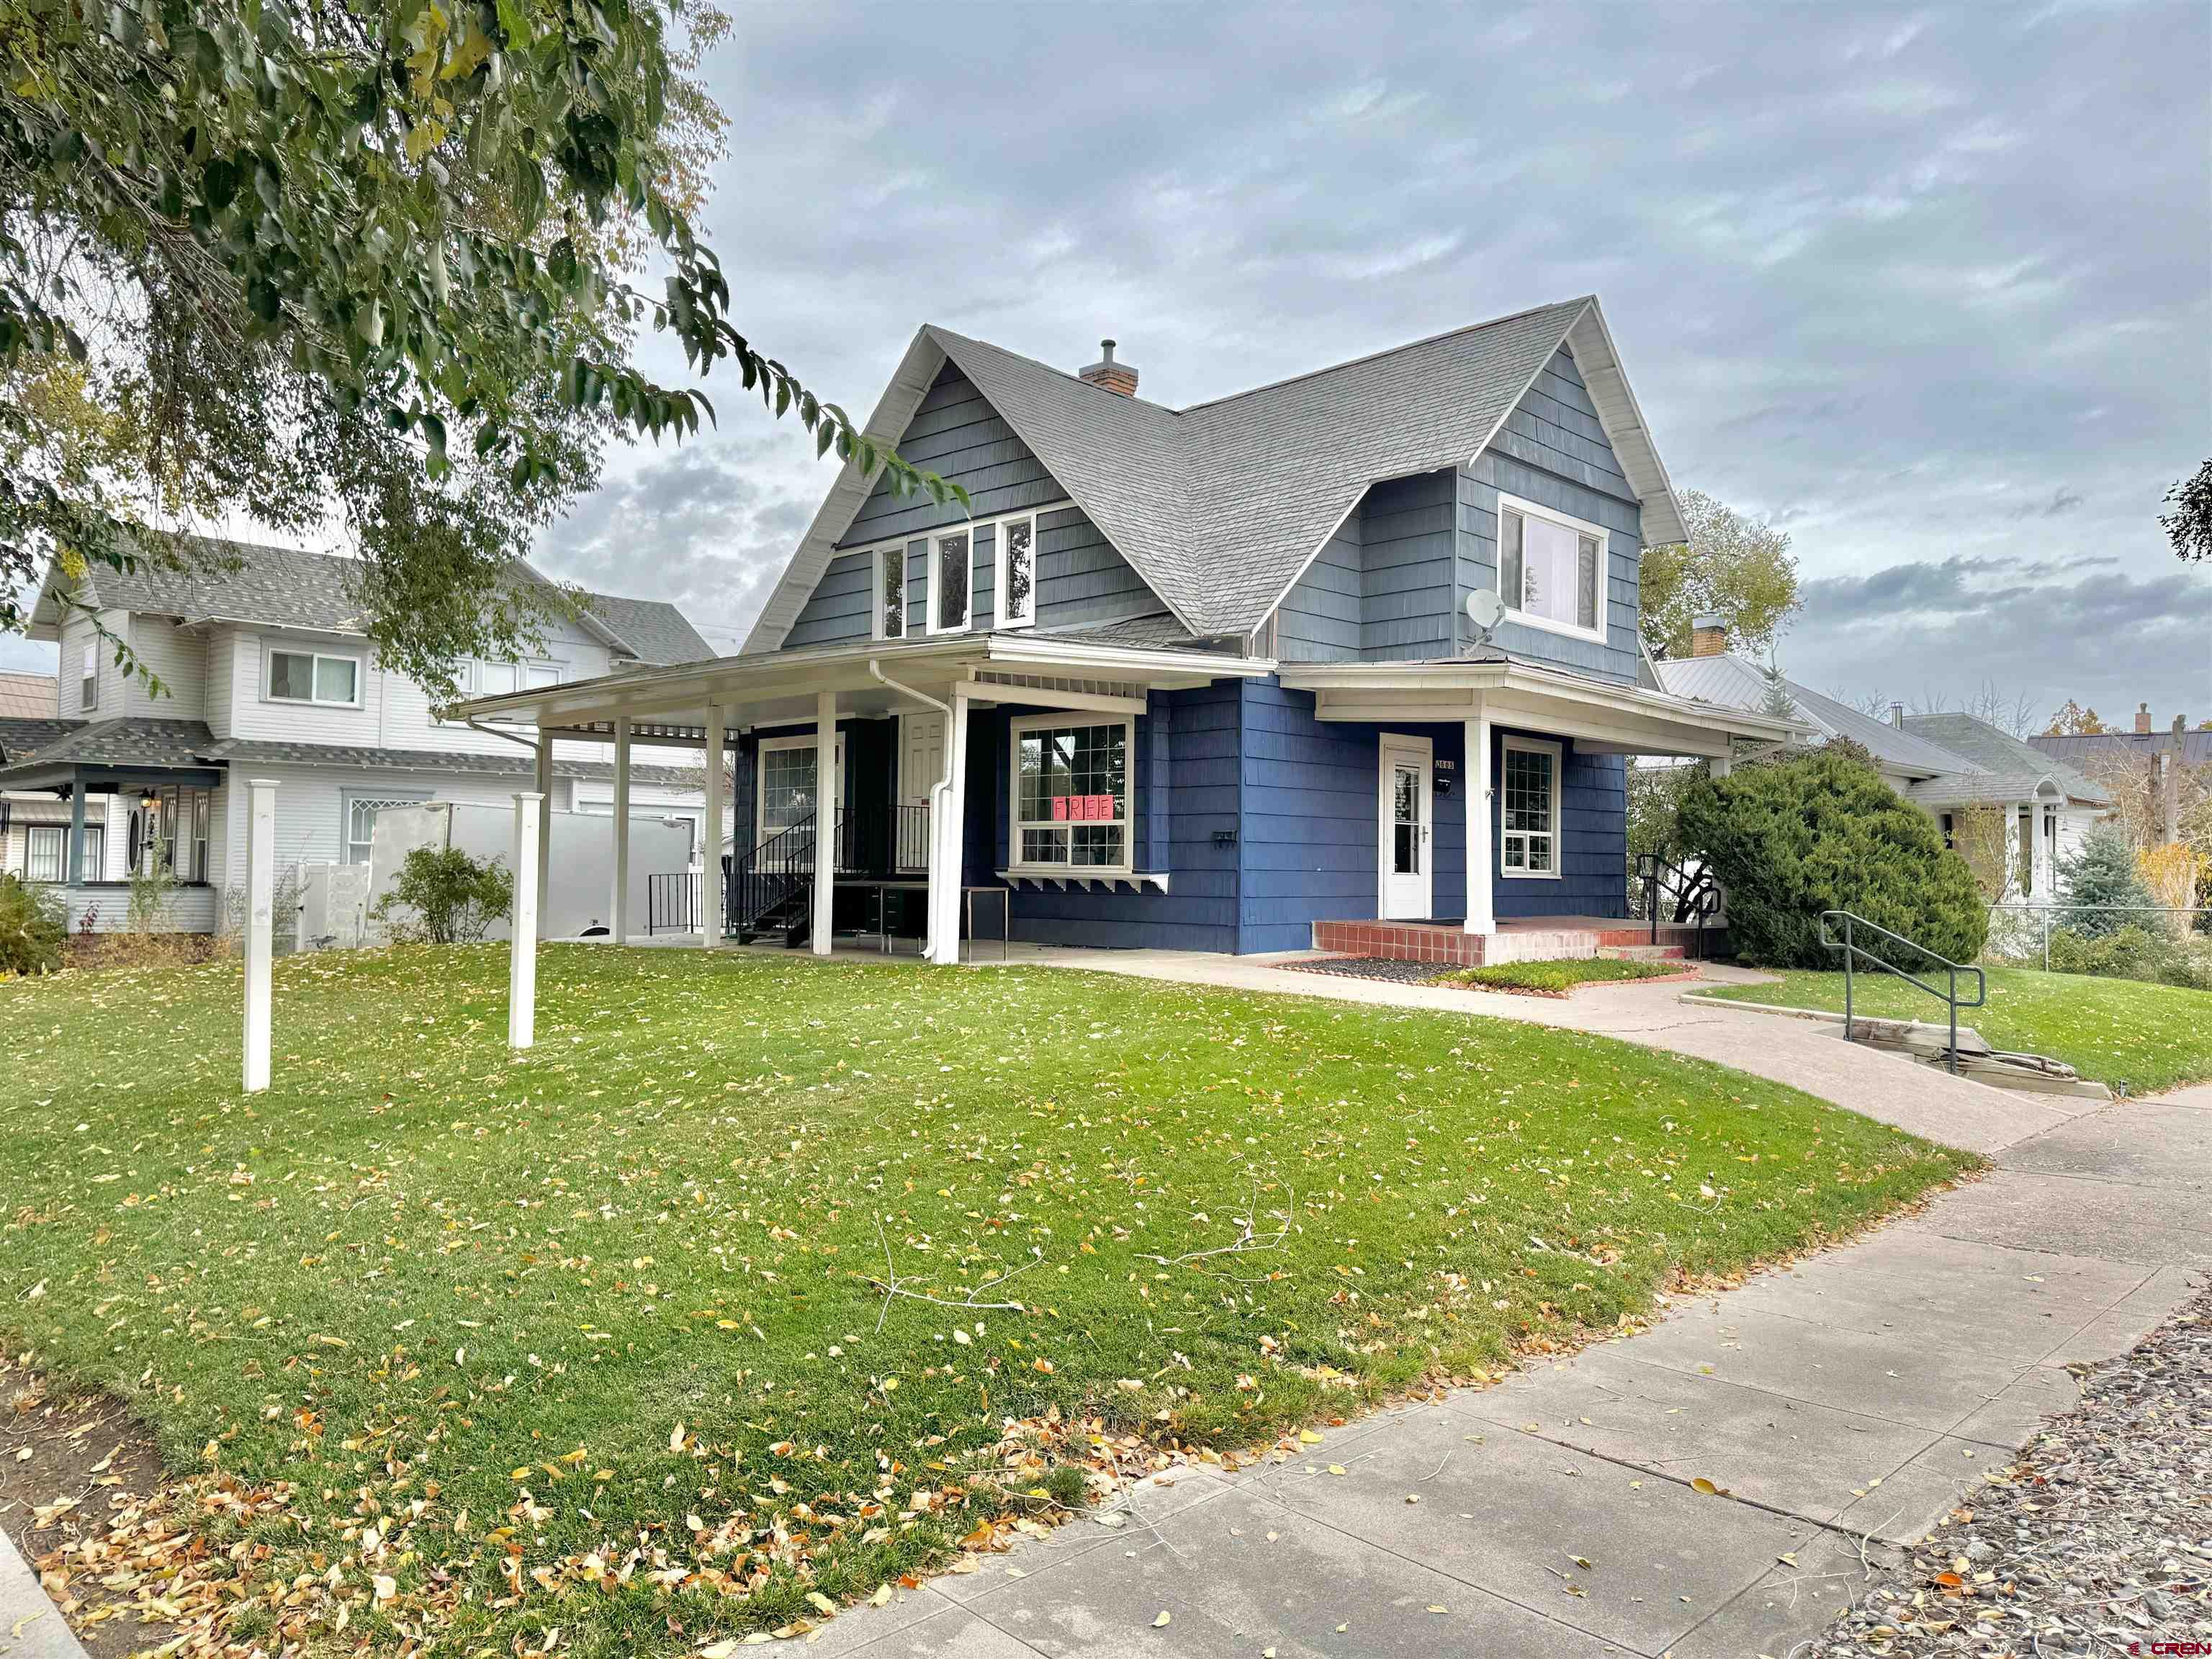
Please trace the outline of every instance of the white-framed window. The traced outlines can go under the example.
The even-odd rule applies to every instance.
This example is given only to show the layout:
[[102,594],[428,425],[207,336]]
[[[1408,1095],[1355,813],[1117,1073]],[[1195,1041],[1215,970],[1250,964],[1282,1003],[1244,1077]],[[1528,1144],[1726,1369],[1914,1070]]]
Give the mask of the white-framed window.
[[933,533],[930,538],[929,634],[962,633],[969,628],[971,620],[973,527],[964,526]]
[[[58,884],[64,879],[68,829],[60,825],[27,825],[24,874],[26,881],[35,884]],[[97,872],[88,858],[88,868]]]
[[1020,717],[1012,722],[1011,811],[1012,868],[1127,875],[1132,868],[1132,800],[1129,784],[1133,760],[1133,719],[1090,722],[1068,714]]
[[906,599],[907,549],[904,542],[874,549],[872,582],[875,600],[872,607],[874,638],[895,641],[906,637],[908,622]]
[[998,627],[1011,629],[1030,626],[1036,621],[1036,514],[1026,514],[997,521],[994,531],[994,590],[997,595]]
[[1500,873],[1516,878],[1559,878],[1558,841],[1560,804],[1561,746],[1552,742],[1508,737],[1501,739],[1500,837]]
[[563,669],[560,665],[546,662],[530,662],[521,665],[523,690],[537,689],[559,684],[563,680]]
[[361,668],[359,659],[350,655],[333,655],[307,651],[271,648],[266,657],[264,696],[267,701],[301,702],[345,707],[359,707]]
[[92,711],[98,707],[98,642],[96,639],[86,641],[82,653],[81,690],[81,711]]
[[431,798],[425,793],[366,794],[346,792],[343,803],[343,862],[351,866],[370,863],[376,814],[384,808],[416,805]]
[[[811,732],[800,735],[761,738],[756,754],[756,846],[811,820],[817,808],[817,740]],[[837,734],[836,756],[840,776],[844,775],[844,737]],[[811,848],[800,848],[801,861],[811,856]]]
[[1498,592],[1511,619],[1535,627],[1599,641],[1607,639],[1604,620],[1607,535],[1603,527],[1502,493],[1498,499]]

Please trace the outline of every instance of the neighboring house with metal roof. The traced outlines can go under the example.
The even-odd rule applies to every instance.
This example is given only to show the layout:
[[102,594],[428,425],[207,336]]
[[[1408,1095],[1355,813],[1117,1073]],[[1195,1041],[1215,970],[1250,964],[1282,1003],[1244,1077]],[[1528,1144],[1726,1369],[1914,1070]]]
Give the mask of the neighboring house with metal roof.
[[[2059,864],[2113,804],[2108,791],[2075,768],[1973,716],[1962,714],[1909,715],[1897,704],[1887,722],[1783,677],[1775,677],[1800,718],[1825,738],[1844,738],[1864,749],[1893,788],[1936,818],[1949,845],[1962,813],[1972,808],[1990,808],[2004,813],[2011,897],[2041,902],[2056,897]],[[1775,682],[1765,669],[1729,651],[1717,619],[1700,618],[1690,656],[1655,664],[1661,684],[1673,695],[1740,708],[1766,707]]]
[[[31,634],[58,643],[61,672],[39,717],[0,717],[0,789],[25,805],[8,870],[65,890],[72,925],[121,926],[128,873],[158,860],[177,878],[168,918],[179,931],[209,931],[223,921],[222,890],[242,881],[246,775],[277,780],[277,863],[365,862],[377,811],[432,799],[498,804],[542,780],[551,811],[611,811],[613,769],[600,744],[563,744],[542,775],[534,753],[512,738],[434,717],[422,687],[381,666],[361,623],[350,560],[330,554],[243,544],[197,542],[177,561],[149,557],[127,571],[96,565],[74,585],[52,569],[34,609]],[[464,692],[480,694],[707,659],[714,653],[672,605],[593,593],[546,629],[541,653],[523,661],[460,664]],[[701,822],[703,805],[695,769],[680,765],[641,769],[634,781],[633,811]],[[159,685],[124,670],[94,617],[150,669]]]
[[[476,715],[555,734],[605,736],[637,721],[734,757],[737,825],[725,911],[699,919],[708,939],[775,931],[824,949],[836,932],[919,933],[937,960],[957,958],[969,906],[1019,939],[1249,952],[1302,947],[1384,921],[1430,922],[1417,947],[1442,960],[1587,948],[1626,911],[1625,762],[1637,753],[1728,758],[1736,740],[1777,741],[1802,729],[1793,721],[1668,696],[1644,678],[1638,633],[1641,549],[1682,536],[1681,514],[1595,299],[1543,306],[1180,410],[1146,400],[1113,343],[1078,374],[930,325],[918,331],[864,430],[968,493],[943,505],[847,465],[799,542],[738,657],[476,701]],[[817,880],[813,848],[835,830],[836,866]],[[1576,917],[1568,938],[1524,925]]]

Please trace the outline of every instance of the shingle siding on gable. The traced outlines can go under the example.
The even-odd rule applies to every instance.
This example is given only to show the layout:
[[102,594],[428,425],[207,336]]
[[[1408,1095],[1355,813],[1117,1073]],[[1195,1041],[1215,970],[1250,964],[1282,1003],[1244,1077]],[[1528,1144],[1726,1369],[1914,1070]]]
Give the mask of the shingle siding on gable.
[[[1064,489],[969,380],[948,364],[921,404],[898,446],[902,457],[969,489],[976,520],[1067,499]],[[1036,623],[1046,629],[1121,619],[1158,611],[1163,605],[1080,509],[1069,505],[1040,514],[1036,545]],[[955,501],[940,507],[927,496],[900,497],[884,482],[867,499],[839,546],[849,550],[906,536],[910,635],[925,633],[930,586],[927,533],[963,523],[969,515]],[[840,552],[832,557],[783,642],[787,649],[866,640],[872,629],[873,556],[866,550]],[[978,529],[971,543],[971,629],[996,625],[994,528]]]
[[1455,573],[1455,474],[1447,471],[1374,484],[1292,588],[1278,613],[1278,653],[1286,661],[1406,660],[1450,656]]
[[1562,349],[1510,416],[1496,441],[1458,475],[1457,583],[1452,604],[1455,614],[1469,590],[1497,586],[1497,501],[1502,491],[1605,526],[1607,532],[1607,642],[1583,640],[1508,621],[1494,630],[1493,643],[1514,655],[1630,684],[1637,678],[1641,510],[1615,460],[1570,356]]
[[1297,662],[1358,660],[1360,648],[1363,554],[1360,514],[1354,510],[1290,591],[1278,611],[1278,651],[1280,660]]

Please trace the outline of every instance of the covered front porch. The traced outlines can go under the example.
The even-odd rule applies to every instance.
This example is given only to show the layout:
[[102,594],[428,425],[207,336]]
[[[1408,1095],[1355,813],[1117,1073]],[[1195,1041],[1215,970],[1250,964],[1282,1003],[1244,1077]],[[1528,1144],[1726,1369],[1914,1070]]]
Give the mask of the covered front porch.
[[[904,939],[935,962],[957,962],[964,935],[1002,941],[1012,927],[1017,894],[1162,895],[1170,886],[1165,699],[1268,672],[1273,664],[1224,653],[1119,647],[1048,636],[997,635],[865,643],[726,659],[477,700],[453,712],[475,722],[531,728],[543,775],[556,738],[604,742],[613,750],[616,838],[611,939],[690,937],[706,947],[766,939],[827,954],[839,938],[890,949]],[[647,915],[633,915],[628,896],[629,772],[640,746],[720,757],[706,768],[706,854],[697,870],[649,872]]]

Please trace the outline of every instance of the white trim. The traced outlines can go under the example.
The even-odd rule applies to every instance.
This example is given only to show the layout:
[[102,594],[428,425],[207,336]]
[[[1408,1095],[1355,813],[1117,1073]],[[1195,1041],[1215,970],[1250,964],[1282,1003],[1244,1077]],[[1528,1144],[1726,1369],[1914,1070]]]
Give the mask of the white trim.
[[[324,652],[265,643],[262,647],[261,701],[268,703],[358,709],[363,708],[365,668],[362,657],[356,654]],[[310,696],[303,697],[279,696],[272,691],[274,658],[280,654],[296,657],[305,656],[310,659]],[[312,695],[319,677],[319,665],[322,660],[343,661],[353,669],[353,696],[349,700],[325,699]]]
[[[1039,514],[1036,509],[1006,514],[988,522],[994,536],[994,627],[1005,629],[1025,629],[1036,625],[1037,605]],[[1029,527],[1029,571],[1028,615],[1017,618],[1009,614],[1007,599],[1010,591],[1007,530],[1012,524],[1026,522]]]
[[1082,874],[1042,872],[1038,869],[1000,869],[995,872],[1000,879],[1016,889],[1065,890],[1072,886],[1089,892],[1095,887],[1139,893],[1148,888],[1164,893],[1170,890],[1170,873],[1134,872],[1126,874],[1091,872]]
[[[1378,802],[1377,918],[1383,921],[1426,921],[1434,918],[1434,852],[1433,817],[1435,768],[1432,740],[1430,737],[1385,730],[1378,735]],[[1424,894],[1418,915],[1392,915],[1389,903],[1395,823],[1394,755],[1419,755],[1423,778],[1422,803],[1419,821],[1421,832],[1419,877]]]
[[[1562,879],[1561,863],[1564,747],[1559,742],[1508,734],[1498,737],[1497,744],[1500,756],[1498,795],[1501,814],[1497,848],[1498,877],[1506,879]],[[1502,815],[1506,797],[1507,757],[1516,750],[1547,755],[1550,761],[1548,818],[1551,828],[1545,831],[1511,830],[1504,826]],[[1517,835],[1524,838],[1540,834],[1549,842],[1551,868],[1543,871],[1510,868],[1505,862],[1506,842]]]
[[[1506,609],[1505,621],[1601,644],[1607,644],[1607,612],[1608,585],[1609,532],[1603,526],[1501,490],[1497,496],[1493,585]],[[1534,517],[1569,531],[1577,537],[1577,566],[1579,560],[1579,538],[1594,537],[1597,544],[1594,610],[1600,620],[1594,629],[1545,617],[1521,608],[1520,595],[1508,597],[1503,590],[1504,515],[1511,511],[1525,520],[1522,556],[1522,585],[1525,594],[1527,554],[1525,520]]]
[[[794,735],[763,737],[757,739],[753,764],[753,793],[756,810],[753,848],[767,839],[764,819],[765,797],[762,781],[764,775],[763,757],[771,750],[803,750],[814,754],[818,749],[817,735],[811,729]],[[841,729],[836,735],[833,785],[841,781],[844,771],[845,734]],[[820,828],[823,792],[817,757],[817,773],[815,787],[817,848],[823,841]],[[842,802],[833,803],[833,811],[842,809]],[[732,854],[743,851],[732,842]]]
[[[972,630],[975,606],[974,581],[976,521],[968,520],[957,525],[942,526],[927,532],[928,560],[926,593],[927,605],[927,634],[932,636],[963,634]],[[943,554],[942,544],[956,538],[964,538],[967,579],[963,591],[962,616],[957,624],[941,623],[939,602]]]
[[[1008,806],[1009,861],[1005,874],[1057,878],[1072,880],[1133,878],[1137,762],[1134,714],[1105,718],[1064,712],[1014,717],[1009,720],[1009,761]],[[1021,737],[1030,731],[1119,725],[1124,732],[1124,775],[1121,817],[1109,821],[1122,827],[1122,861],[1115,866],[1029,863],[1022,859],[1019,750]]]

